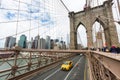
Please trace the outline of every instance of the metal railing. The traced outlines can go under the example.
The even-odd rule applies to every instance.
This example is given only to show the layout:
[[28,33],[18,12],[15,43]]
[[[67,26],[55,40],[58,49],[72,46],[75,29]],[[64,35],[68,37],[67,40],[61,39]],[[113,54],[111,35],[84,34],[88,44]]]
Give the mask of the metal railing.
[[25,73],[27,73],[34,70],[45,66],[53,63],[68,57],[72,56],[71,53],[66,54],[64,53],[58,54],[60,53],[56,52],[48,50],[49,51],[45,50],[32,50],[34,49],[29,50],[25,49],[12,49],[10,50],[0,50],[0,80],[5,80],[21,75]]
[[[81,53],[85,55],[86,55],[88,62],[87,69],[89,73],[89,76],[88,76],[90,80],[120,80],[120,67],[119,69],[120,63],[120,54],[115,54],[102,52],[86,50],[50,50],[28,49],[14,49],[10,50],[0,50],[0,54],[5,53],[5,52],[10,55],[6,57],[1,57],[0,62],[0,80],[4,80],[8,79],[12,80],[15,79],[19,79],[23,77],[25,77],[35,72],[38,70],[44,69],[44,67],[49,67],[54,64],[59,62],[66,58],[70,57],[76,54]],[[26,74],[29,73],[31,73],[30,74]],[[24,74],[26,75],[23,75]]]

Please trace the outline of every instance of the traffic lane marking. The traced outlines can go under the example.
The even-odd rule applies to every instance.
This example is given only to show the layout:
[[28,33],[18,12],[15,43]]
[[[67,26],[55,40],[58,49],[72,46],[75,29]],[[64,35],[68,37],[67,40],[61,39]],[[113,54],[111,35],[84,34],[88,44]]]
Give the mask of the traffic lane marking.
[[[86,69],[87,67],[85,63],[84,75],[84,80],[86,80],[86,72],[88,71]],[[85,62],[86,62],[86,61],[85,60]]]
[[44,80],[46,80],[52,76],[59,71],[60,71],[61,68],[58,69],[50,75],[45,78]]
[[77,63],[75,65],[68,74],[65,78],[64,80],[68,80],[67,79],[73,70],[78,64],[82,58],[80,57],[79,61],[77,61]]
[[[42,80],[47,80],[48,79],[58,72],[58,70],[59,72],[61,68],[58,69],[52,73],[52,74],[48,76],[44,79]],[[76,61],[76,58],[71,59],[73,60],[73,63],[75,59]],[[81,59],[81,56],[80,57]]]

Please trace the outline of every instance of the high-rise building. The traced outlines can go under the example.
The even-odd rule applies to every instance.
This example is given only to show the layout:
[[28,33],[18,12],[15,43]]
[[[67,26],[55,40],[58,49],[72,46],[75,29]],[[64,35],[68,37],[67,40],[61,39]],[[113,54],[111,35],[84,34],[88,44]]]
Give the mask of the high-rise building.
[[28,42],[28,48],[31,49],[35,49],[35,40],[34,42],[33,38],[32,36],[31,41]]
[[37,39],[38,37],[38,47],[36,48],[40,49],[40,36],[38,35]]
[[9,37],[6,37],[5,44],[5,48],[8,48],[10,39],[10,35]]
[[41,38],[40,39],[40,49],[45,49],[46,45],[46,43],[45,39]]
[[21,35],[20,38],[19,43],[18,41],[18,46],[22,48],[26,48],[26,43],[27,37],[25,35]]
[[35,49],[35,40],[33,40],[31,48],[34,49]]
[[59,39],[57,38],[58,39],[54,39],[54,45],[53,49],[58,50],[60,49]]
[[70,36],[71,35],[67,34],[67,42],[66,47],[69,48],[70,44]]
[[27,43],[27,48],[30,49],[32,48],[32,42],[30,41],[28,42]]
[[35,49],[41,48],[40,47],[40,36],[38,36],[40,35],[36,36],[34,41],[35,45]]
[[55,39],[55,43],[59,42],[59,39]]
[[46,49],[50,49],[50,36],[46,36]]
[[11,47],[15,46],[16,40],[16,38],[12,37],[10,37],[9,46],[9,48],[13,48]]
[[8,37],[6,37],[5,46],[5,48],[13,48],[11,47],[15,46],[16,40],[17,39],[11,36]]
[[54,49],[54,43],[55,43],[53,39],[51,39],[50,42],[50,49]]

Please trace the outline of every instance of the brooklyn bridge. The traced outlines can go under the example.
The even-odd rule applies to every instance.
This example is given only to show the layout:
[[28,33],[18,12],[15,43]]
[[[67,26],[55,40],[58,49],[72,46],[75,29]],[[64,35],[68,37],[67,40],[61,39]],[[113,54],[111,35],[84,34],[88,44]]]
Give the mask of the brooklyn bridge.
[[[120,63],[120,9],[119,0],[86,0],[80,1],[76,0],[72,1],[62,0],[28,0],[24,1],[20,0],[0,0],[0,28],[1,26],[0,35],[0,80],[120,80],[120,67],[119,69]],[[76,6],[73,10],[72,8],[77,5],[78,11],[75,10]]]

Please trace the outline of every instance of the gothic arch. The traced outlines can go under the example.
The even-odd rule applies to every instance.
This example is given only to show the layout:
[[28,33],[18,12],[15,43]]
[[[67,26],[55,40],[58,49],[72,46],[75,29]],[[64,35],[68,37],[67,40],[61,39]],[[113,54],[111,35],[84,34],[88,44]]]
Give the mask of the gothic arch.
[[84,24],[81,22],[76,26],[75,31],[77,31],[79,26],[82,25],[85,27],[86,30],[86,28],[85,24]]
[[[107,46],[110,47],[111,45],[115,45],[118,46],[118,38],[115,25],[114,22],[109,21],[112,20],[113,20],[112,10],[111,3],[109,1],[105,1],[103,5],[92,8],[90,8],[86,10],[74,13],[75,12],[71,12],[69,13],[70,23],[70,48],[73,49],[77,49],[77,35],[76,37],[77,33],[76,35],[77,32],[76,32],[79,25],[82,24],[83,24],[86,29],[87,34],[87,38],[88,48],[92,47],[93,46],[92,33],[92,25],[93,25],[95,21],[99,21],[102,26],[103,26],[105,34],[105,37],[107,41],[105,42],[107,42]],[[107,17],[111,19],[109,20],[103,17]]]

